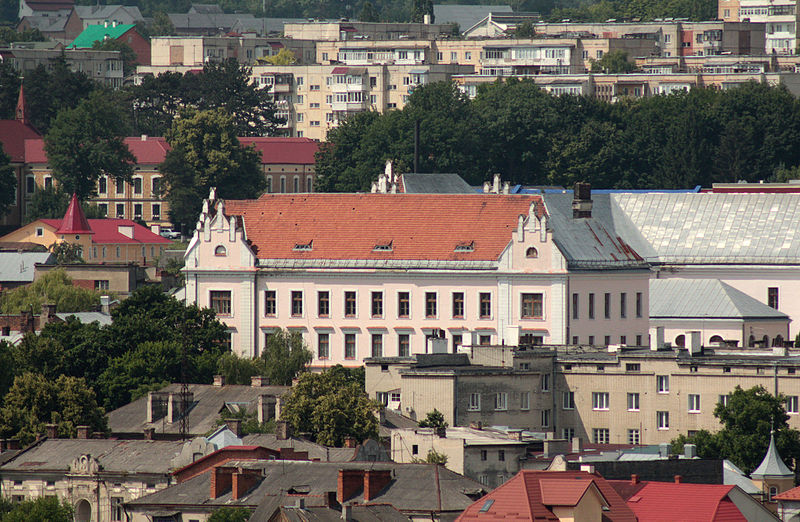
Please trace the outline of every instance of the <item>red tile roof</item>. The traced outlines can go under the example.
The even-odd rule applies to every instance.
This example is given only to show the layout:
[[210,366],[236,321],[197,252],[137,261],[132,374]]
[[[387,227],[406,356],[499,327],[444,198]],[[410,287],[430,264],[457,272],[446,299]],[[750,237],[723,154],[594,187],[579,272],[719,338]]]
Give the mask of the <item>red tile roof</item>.
[[241,144],[246,146],[252,145],[261,153],[261,157],[262,164],[284,164],[313,165],[315,162],[315,154],[319,148],[319,143],[308,138],[282,138],[260,137],[241,137],[239,139]]
[[772,497],[775,499],[780,500],[796,501],[800,500],[800,487],[795,487]]
[[[136,163],[142,165],[157,165],[163,162],[166,154],[170,149],[169,145],[163,137],[147,137],[143,139],[140,137],[126,137],[124,141],[136,159]],[[25,140],[24,149],[24,158],[27,163],[47,164],[47,158],[44,147],[44,139],[38,139],[29,139]]]
[[[627,499],[627,504],[641,521],[654,522],[695,522],[724,520],[729,521],[746,521],[746,519],[727,496],[735,486],[729,485],[658,482],[642,482],[644,486]],[[618,485],[630,485],[630,481],[609,481],[616,490]]]
[[[519,214],[527,217],[531,205],[542,200],[538,195],[494,195],[344,194],[266,194],[255,200],[227,200],[225,214],[243,216],[247,237],[253,244],[259,259],[294,259],[423,260],[496,261],[512,239],[512,232],[517,226]],[[457,245],[472,245],[473,251],[455,252]],[[312,245],[310,250],[298,251],[293,248],[298,245]],[[390,245],[392,250],[374,251],[377,245]],[[543,205],[536,205],[540,213]]]
[[[549,508],[556,505],[564,506],[580,498],[593,483],[608,503],[608,511],[603,511],[603,520],[610,522],[636,522],[636,516],[606,480],[598,475],[577,471],[542,471],[522,470],[508,481],[491,492],[467,508],[457,520],[461,521],[476,520],[508,520],[559,521],[558,517]],[[556,504],[547,504],[547,502],[559,502]],[[557,486],[546,485],[551,482]],[[493,502],[487,506],[487,500]],[[558,492],[558,487],[564,491]]]
[[[150,230],[138,224],[131,220],[123,219],[88,219],[89,226],[93,233],[92,242],[96,244],[154,244],[165,245],[171,243],[171,241],[151,232]],[[41,222],[56,229],[57,230],[61,225],[62,219],[40,219]],[[133,226],[133,239],[119,232],[119,226]]]
[[25,139],[38,138],[42,136],[32,127],[17,120],[0,120],[0,144],[6,154],[10,157],[12,162],[17,163],[21,163],[25,162]]
[[56,233],[59,234],[91,234],[95,233],[91,229],[75,193],[73,193],[67,210]]

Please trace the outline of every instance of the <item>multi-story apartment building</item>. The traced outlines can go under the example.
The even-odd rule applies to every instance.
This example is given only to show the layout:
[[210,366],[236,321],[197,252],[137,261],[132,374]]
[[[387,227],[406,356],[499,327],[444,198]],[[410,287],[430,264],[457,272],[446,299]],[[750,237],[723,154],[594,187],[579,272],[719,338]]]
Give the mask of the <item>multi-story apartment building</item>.
[[12,64],[22,75],[30,73],[40,65],[50,66],[52,60],[63,55],[70,69],[75,72],[82,72],[94,80],[114,88],[121,87],[123,82],[123,64],[119,51],[103,51],[79,49],[45,49],[39,48],[32,42],[11,43],[8,47],[0,48],[0,60]]
[[727,22],[741,22],[763,23],[765,27],[765,54],[797,54],[796,32],[797,20],[796,0],[777,0],[773,1],[755,0],[718,0],[718,17]]
[[606,339],[625,344],[641,344],[647,335],[649,268],[614,230],[615,223],[604,215],[593,217],[588,191],[582,189],[577,200],[561,199],[545,206],[541,196],[492,194],[440,195],[394,194],[311,194],[301,197],[266,194],[257,200],[235,201],[207,200],[186,255],[187,302],[214,308],[231,333],[233,351],[244,356],[259,355],[269,333],[280,327],[301,332],[314,354],[314,368],[340,364],[356,366],[367,356],[424,354],[443,341],[455,351],[460,344],[540,343],[552,340],[598,343]]
[[288,38],[317,41],[374,40],[434,40],[439,38],[451,36],[453,31],[453,24],[397,23],[382,23],[343,21],[312,21],[308,22],[286,23],[284,27],[284,35]]
[[[581,347],[519,348],[504,346],[462,348],[471,358],[471,365],[453,364],[452,360],[433,367],[407,359],[376,358],[367,360],[367,391],[378,400],[393,395],[395,400],[384,402],[390,408],[421,420],[435,406],[451,425],[464,426],[483,420],[484,424],[501,424],[512,428],[554,432],[554,436],[568,439],[575,437],[601,444],[659,444],[702,429],[716,431],[721,425],[712,412],[738,385],[745,389],[760,385],[773,394],[783,394],[791,428],[800,428],[799,386],[800,364],[797,355],[778,348],[766,351],[703,349],[698,344],[687,349],[610,347],[606,349]],[[523,414],[499,418],[508,410],[522,410]],[[483,377],[471,379],[465,378],[471,372]],[[544,375],[552,376],[545,389]],[[392,373],[400,378],[387,378]],[[653,332],[653,340],[661,335]]]
[[247,35],[248,36],[159,36],[151,39],[151,66],[184,66],[201,67],[209,61],[219,61],[231,58],[248,65],[256,64],[260,58],[272,56],[285,48],[292,51],[299,63],[315,63],[315,41],[284,38],[266,38]]

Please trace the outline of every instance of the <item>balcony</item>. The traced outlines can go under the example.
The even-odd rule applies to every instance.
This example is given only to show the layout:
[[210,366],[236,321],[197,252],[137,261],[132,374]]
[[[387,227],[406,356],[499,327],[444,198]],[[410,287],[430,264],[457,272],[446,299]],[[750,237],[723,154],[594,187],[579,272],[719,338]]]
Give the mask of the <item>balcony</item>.
[[337,112],[360,112],[366,110],[368,103],[364,101],[349,101],[347,102],[332,102],[331,107],[332,111]]
[[331,85],[331,91],[335,93],[352,92],[363,92],[368,90],[368,85],[363,82],[361,83],[335,83]]

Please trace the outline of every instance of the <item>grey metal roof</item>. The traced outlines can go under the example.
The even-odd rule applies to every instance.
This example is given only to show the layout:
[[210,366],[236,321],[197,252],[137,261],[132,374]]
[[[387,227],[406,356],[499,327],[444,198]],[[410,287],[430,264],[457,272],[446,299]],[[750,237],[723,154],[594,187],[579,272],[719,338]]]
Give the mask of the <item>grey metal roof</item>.
[[199,14],[192,13],[188,14],[167,14],[176,29],[202,29],[228,31],[237,23],[246,22],[255,18],[252,14]]
[[409,173],[402,175],[402,179],[403,189],[405,193],[416,194],[476,194],[476,191],[457,174],[451,173]]
[[625,239],[649,261],[656,263],[713,264],[747,263],[752,264],[800,264],[800,194],[650,193],[611,194],[614,202],[634,225],[645,243],[641,245],[635,236]]
[[170,471],[170,461],[181,449],[184,441],[140,440],[78,439],[47,439],[20,452],[13,458],[1,466],[2,471],[53,471],[66,472],[75,458],[88,453],[99,462],[104,472],[135,473],[166,473]]
[[[280,511],[281,519],[290,522],[340,522],[344,519],[341,511],[333,508],[319,506],[302,508],[281,506]],[[409,521],[412,520],[391,506],[385,505],[353,505],[348,520],[355,522],[398,522]],[[268,522],[269,517],[262,518],[250,517],[249,522]]]
[[751,478],[757,479],[785,477],[794,477],[794,473],[785,465],[777,451],[773,434],[771,434],[769,447],[765,456],[761,463],[751,474]]
[[241,33],[250,32],[254,32],[259,35],[267,35],[277,33],[283,33],[285,23],[301,23],[306,21],[306,19],[288,18],[263,18],[243,19],[237,20],[232,27],[232,31]]
[[68,313],[56,313],[57,317],[65,321],[70,317],[75,317],[80,323],[88,324],[96,321],[102,326],[104,326],[112,324],[112,320],[111,315],[100,312],[70,312]]
[[788,316],[784,313],[774,309],[746,294],[716,279],[650,279],[649,310],[650,318],[715,318],[788,320]]
[[113,17],[118,11],[122,10],[134,20],[143,20],[143,17],[138,7],[134,6],[114,5],[99,5],[81,6],[77,5],[74,7],[78,17],[82,20],[92,20],[96,19],[112,21]]
[[328,447],[306,440],[292,437],[282,440],[278,439],[275,434],[251,434],[242,437],[242,445],[248,445],[259,446],[275,450],[279,450],[283,448],[290,448],[298,452],[307,451],[310,459],[317,459],[322,462],[346,462],[350,461],[354,458],[356,451],[354,448],[344,448]]
[[51,253],[47,252],[0,252],[0,282],[31,283],[34,278],[34,265],[38,263],[43,264],[51,264],[53,257]]
[[752,480],[746,477],[744,473],[729,460],[723,460],[723,484],[728,485],[734,485],[739,487],[750,495],[762,493],[761,489],[755,486]]
[[553,233],[553,240],[567,260],[570,268],[643,268],[647,266],[642,254],[638,252],[636,248],[631,246],[629,238],[638,236],[638,232],[626,216],[613,210],[609,194],[592,194],[593,205],[591,218],[573,218],[572,205],[573,197],[571,193],[560,193],[556,194],[544,194],[543,198]]
[[440,24],[445,23],[457,23],[462,32],[470,28],[485,18],[491,13],[512,13],[512,8],[508,5],[474,5],[452,4],[439,4],[433,6],[435,22]]

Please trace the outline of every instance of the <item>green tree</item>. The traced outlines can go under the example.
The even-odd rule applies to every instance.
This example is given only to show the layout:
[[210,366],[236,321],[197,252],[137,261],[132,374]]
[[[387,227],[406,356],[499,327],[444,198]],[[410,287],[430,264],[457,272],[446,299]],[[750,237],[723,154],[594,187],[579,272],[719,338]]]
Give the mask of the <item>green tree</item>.
[[770,437],[770,432],[774,429],[777,450],[785,462],[796,461],[800,456],[800,431],[788,427],[788,415],[784,407],[787,398],[782,395],[773,396],[762,387],[758,386],[745,390],[738,386],[728,396],[727,404],[717,403],[714,413],[724,428],[713,434],[704,429],[691,437],[681,436],[672,441],[673,450],[682,451],[683,443],[696,443],[699,456],[705,458],[724,458],[730,460],[747,474],[751,473],[763,459],[768,448]]
[[2,143],[0,143],[0,216],[4,215],[9,206],[15,203],[15,199],[16,176],[13,169],[10,165],[10,158],[3,150]]
[[433,0],[412,0],[411,22],[415,22],[420,23],[424,21],[425,15],[430,15],[430,22],[434,23]]
[[60,500],[55,497],[42,496],[32,500],[27,500],[17,503],[9,504],[9,510],[4,514],[0,510],[0,522],[72,522],[74,511],[73,507],[65,500]]
[[261,356],[263,360],[264,375],[268,377],[271,384],[278,385],[291,385],[294,378],[304,370],[314,357],[308,349],[299,332],[280,329],[267,336],[266,345]]
[[612,74],[630,73],[636,69],[635,63],[629,61],[627,52],[620,49],[616,49],[606,53],[598,60],[592,60],[591,72],[602,72]]
[[529,20],[517,26],[516,30],[514,32],[514,37],[519,39],[523,39],[534,38],[536,35],[534,23]]
[[357,19],[361,22],[379,22],[379,15],[372,2],[366,1],[362,6]]
[[208,519],[208,522],[247,522],[250,518],[252,511],[251,509],[240,507],[223,507],[214,511]]
[[294,429],[295,433],[309,433],[312,439],[321,444],[332,446],[341,446],[345,438],[352,437],[359,440],[378,437],[378,423],[375,415],[379,407],[377,403],[369,399],[361,386],[337,366],[322,373],[304,373],[285,399],[281,415]]
[[82,256],[82,249],[80,245],[70,243],[66,241],[57,242],[49,247],[54,256],[57,264],[86,263]]
[[112,38],[107,38],[107,39],[95,41],[92,46],[92,50],[113,51],[119,51],[123,64],[123,74],[125,78],[136,72],[136,65],[138,65],[136,53],[127,43],[121,40]]
[[100,294],[96,291],[73,286],[71,279],[63,269],[55,269],[48,272],[30,284],[19,287],[0,295],[0,312],[8,314],[17,314],[24,310],[37,314],[41,312],[41,305],[45,303],[55,303],[57,312],[71,312],[88,311],[96,309],[100,303]]
[[260,167],[259,153],[252,147],[242,147],[238,139],[238,130],[233,117],[220,109],[212,111],[200,111],[175,121],[166,138],[171,147],[159,169],[163,174],[165,180],[171,220],[184,225],[191,225],[198,219],[203,199],[208,196],[211,187],[216,187],[218,196],[227,199],[245,199],[258,197],[267,185]]
[[0,119],[13,119],[15,115],[15,110],[19,94],[19,88],[21,84],[20,78],[20,74],[10,61],[0,61]]
[[14,346],[6,341],[0,341],[0,407],[2,404],[3,398],[12,385],[14,379],[15,373],[18,369],[15,363],[16,358]]
[[253,359],[245,357],[240,357],[233,353],[226,353],[221,355],[217,361],[217,374],[222,376],[226,384],[250,385],[252,376],[266,375],[266,370],[265,359],[261,357]]
[[5,397],[0,412],[0,433],[7,438],[16,438],[23,444],[27,444],[34,440],[37,434],[44,434],[47,422],[57,424],[58,434],[62,437],[76,437],[76,426],[85,425],[90,426],[93,431],[107,431],[107,422],[103,410],[97,406],[94,391],[87,386],[83,378],[61,376],[53,382],[40,374],[26,373],[16,377],[12,386]]
[[270,56],[266,56],[258,60],[262,61],[267,64],[274,65],[293,65],[297,63],[297,59],[294,53],[289,49],[284,47],[277,54]]
[[182,108],[188,105],[184,98],[184,87],[185,77],[181,73],[168,71],[155,76],[151,75],[144,75],[140,84],[124,87],[123,91],[127,103],[131,108],[132,118],[136,134],[145,134],[155,136],[162,136],[167,132]]
[[59,113],[52,127],[45,136],[45,149],[55,177],[66,193],[76,193],[81,202],[96,194],[96,183],[101,174],[109,176],[117,180],[129,181],[132,175],[135,158],[123,141],[128,132],[126,115],[110,93],[103,91],[96,91],[74,109],[66,109]]
[[[35,191],[26,207],[25,223],[29,223],[38,219],[61,219],[64,215],[68,207],[71,195],[66,193],[57,183],[44,188],[37,186]],[[90,219],[106,217],[97,205],[87,201],[83,201],[81,206],[86,217]]]
[[171,36],[175,34],[175,28],[168,16],[164,11],[159,10],[154,13],[152,23],[149,29],[150,36]]
[[412,458],[412,462],[417,463],[437,464],[438,465],[446,466],[448,459],[447,455],[438,452],[434,449],[430,449],[427,454],[425,459]]
[[445,428],[449,425],[444,419],[443,414],[437,409],[435,409],[427,413],[426,418],[419,422],[419,427],[436,428]]

